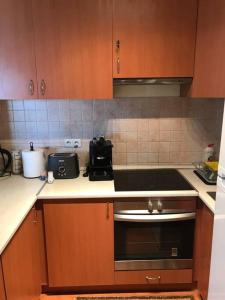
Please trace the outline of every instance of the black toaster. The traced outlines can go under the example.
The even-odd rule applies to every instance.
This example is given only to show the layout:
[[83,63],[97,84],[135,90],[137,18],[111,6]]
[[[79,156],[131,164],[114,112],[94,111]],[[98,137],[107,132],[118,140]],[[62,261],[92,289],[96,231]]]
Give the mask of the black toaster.
[[53,175],[55,179],[70,179],[78,177],[80,172],[79,168],[79,164],[78,155],[75,153],[53,153],[48,156],[48,171],[53,171]]

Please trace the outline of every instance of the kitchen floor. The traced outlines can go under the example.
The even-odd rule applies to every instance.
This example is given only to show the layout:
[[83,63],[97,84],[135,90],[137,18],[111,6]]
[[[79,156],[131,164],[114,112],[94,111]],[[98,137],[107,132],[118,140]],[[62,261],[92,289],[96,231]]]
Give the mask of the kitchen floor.
[[[194,298],[194,300],[201,300],[201,298],[198,291],[196,290],[191,292],[190,291],[186,292],[174,292],[150,293],[135,293],[109,294],[94,294],[88,295],[89,296],[94,297],[94,296],[98,297],[102,297],[106,296],[110,297],[111,296],[120,296],[124,297],[135,296],[175,296],[192,295]],[[65,295],[55,296],[41,295],[40,300],[76,300],[76,297],[80,295]],[[86,294],[81,296],[87,296]]]

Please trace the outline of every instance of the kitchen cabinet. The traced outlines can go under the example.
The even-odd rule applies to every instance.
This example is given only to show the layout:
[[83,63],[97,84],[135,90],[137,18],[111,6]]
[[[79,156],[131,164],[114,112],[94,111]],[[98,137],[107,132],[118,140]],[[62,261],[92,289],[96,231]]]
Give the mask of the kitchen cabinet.
[[212,212],[206,207],[206,205],[199,200],[197,210],[196,227],[195,248],[195,252],[194,279],[197,283],[198,290],[200,291],[203,300],[207,300],[209,280],[210,269],[211,255],[212,244],[213,228],[214,216]]
[[1,259],[0,262],[0,299],[2,300],[6,300],[5,289],[4,284],[4,280],[2,270]]
[[115,284],[119,285],[122,284],[126,285],[133,284],[147,284],[151,285],[168,284],[187,284],[192,283],[192,270],[186,269],[182,269],[180,270],[155,270],[133,271],[116,271],[115,274]]
[[114,284],[114,262],[113,239],[113,203],[96,202],[93,198],[90,202],[88,201],[79,203],[79,200],[68,202],[64,200],[61,204],[59,200],[55,203],[44,203],[44,218],[47,256],[49,287],[93,286],[102,285],[109,285]]
[[197,41],[196,48],[195,71],[194,79],[191,94],[194,97],[225,97],[225,86],[224,84],[225,76],[225,3],[223,0],[217,0],[213,1],[207,0],[200,0],[199,3],[198,20]]
[[33,0],[33,8],[35,35],[37,74],[39,89],[39,98],[56,98],[63,99],[67,98],[76,99],[88,99],[112,98],[113,95],[112,90],[112,4],[111,0],[52,0]]
[[38,242],[38,231],[39,229],[37,225],[36,211],[32,209],[4,251],[2,255],[2,263],[6,294],[7,296],[7,300],[38,300],[40,296],[41,290],[41,275],[40,256]]
[[159,0],[114,0],[114,20],[113,27],[114,43],[113,74],[114,78],[156,77],[193,77],[197,14],[197,0],[173,0],[169,1]]
[[0,99],[12,99],[37,98],[36,76],[35,55],[33,33],[32,8],[32,4],[30,0],[19,0],[21,1],[13,0],[0,0],[0,76]]

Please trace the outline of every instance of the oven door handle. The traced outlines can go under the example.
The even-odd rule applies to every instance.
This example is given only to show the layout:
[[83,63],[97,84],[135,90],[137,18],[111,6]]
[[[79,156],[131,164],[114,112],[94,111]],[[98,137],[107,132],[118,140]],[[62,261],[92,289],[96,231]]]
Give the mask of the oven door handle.
[[192,220],[196,218],[196,213],[194,212],[190,212],[192,213],[171,214],[167,214],[149,215],[130,215],[114,214],[114,221],[134,222],[144,222],[148,223],[163,222],[172,222],[179,221]]

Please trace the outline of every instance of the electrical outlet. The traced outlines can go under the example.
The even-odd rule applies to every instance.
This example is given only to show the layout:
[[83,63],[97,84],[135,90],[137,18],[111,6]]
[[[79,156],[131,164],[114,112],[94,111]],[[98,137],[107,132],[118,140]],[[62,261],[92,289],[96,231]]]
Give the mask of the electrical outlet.
[[65,139],[64,142],[64,146],[67,148],[80,148],[81,146],[81,139]]

